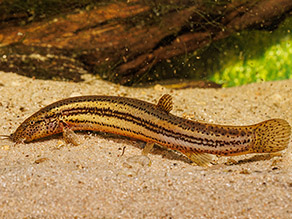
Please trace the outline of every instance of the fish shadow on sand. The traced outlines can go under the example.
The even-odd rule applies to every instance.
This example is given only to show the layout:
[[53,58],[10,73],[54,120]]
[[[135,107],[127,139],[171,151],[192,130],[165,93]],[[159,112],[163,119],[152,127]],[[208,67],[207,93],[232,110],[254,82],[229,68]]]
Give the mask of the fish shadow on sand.
[[281,153],[279,152],[275,152],[277,153],[261,154],[253,155],[252,157],[243,159],[237,161],[232,159],[231,161],[228,161],[223,164],[230,166],[235,165],[239,165],[249,163],[260,161],[264,161],[269,160],[273,158],[278,156],[279,158],[281,155]]

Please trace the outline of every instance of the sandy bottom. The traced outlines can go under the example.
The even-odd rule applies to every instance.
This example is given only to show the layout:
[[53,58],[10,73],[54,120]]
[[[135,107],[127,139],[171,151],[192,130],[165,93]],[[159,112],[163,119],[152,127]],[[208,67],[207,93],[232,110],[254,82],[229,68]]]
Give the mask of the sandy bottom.
[[[66,217],[125,218],[189,218],[193,217],[208,218],[292,218],[292,144],[281,156],[251,155],[239,156],[230,158],[220,157],[217,164],[207,168],[190,165],[189,161],[178,153],[155,147],[149,157],[152,162],[151,166],[139,164],[127,165],[127,159],[140,154],[144,144],[135,140],[108,134],[83,132],[78,134],[83,143],[76,147],[64,144],[61,136],[57,136],[30,144],[14,144],[7,140],[0,140],[0,217],[13,218]],[[1,119],[0,134],[11,134],[23,120],[42,107],[57,100],[78,95],[118,95],[137,98],[155,103],[165,93],[172,94],[174,101],[173,114],[214,123],[238,125],[246,125],[272,118],[284,118],[292,125],[292,80],[254,84],[235,88],[221,89],[197,89],[171,90],[158,85],[152,88],[143,89],[122,87],[87,76],[85,82],[79,83],[35,80],[10,73],[0,72],[0,107]]]

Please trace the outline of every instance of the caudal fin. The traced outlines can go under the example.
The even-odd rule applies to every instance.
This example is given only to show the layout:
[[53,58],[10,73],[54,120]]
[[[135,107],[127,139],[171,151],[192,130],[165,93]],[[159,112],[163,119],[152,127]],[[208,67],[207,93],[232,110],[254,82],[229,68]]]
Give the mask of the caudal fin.
[[286,149],[289,143],[289,141],[291,133],[291,127],[288,122],[282,119],[272,119],[260,123],[255,125],[256,130],[255,131],[255,139],[254,144],[252,148],[252,153],[267,153],[280,151]]

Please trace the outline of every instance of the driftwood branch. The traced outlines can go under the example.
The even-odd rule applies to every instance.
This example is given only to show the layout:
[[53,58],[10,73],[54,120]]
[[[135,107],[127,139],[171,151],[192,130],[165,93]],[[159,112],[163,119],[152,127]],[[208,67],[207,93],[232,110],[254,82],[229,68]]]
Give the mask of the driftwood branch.
[[[97,73],[110,80],[123,84],[131,84],[135,78],[139,78],[159,62],[202,48],[210,43],[227,37],[235,32],[247,29],[274,29],[285,17],[290,15],[292,8],[292,0],[244,0],[217,4],[204,1],[193,1],[189,0],[179,1],[154,1],[156,4],[146,1],[134,1],[110,3],[104,6],[95,7],[89,11],[83,11],[53,18],[49,20],[36,22],[23,26],[4,27],[0,31],[0,51],[1,59],[0,70],[8,70],[12,60],[15,64],[22,66],[27,72],[29,68],[24,63],[18,60],[15,53],[28,57],[28,64],[32,62],[35,70],[44,70],[44,75],[51,73],[55,77],[66,78],[80,80],[80,72],[88,71],[92,73]],[[65,63],[68,68],[69,76],[60,75],[63,68],[57,68],[60,63]],[[38,53],[44,59],[34,59],[30,57],[32,53]],[[69,72],[69,66],[74,66]],[[55,60],[56,65],[50,64]]]

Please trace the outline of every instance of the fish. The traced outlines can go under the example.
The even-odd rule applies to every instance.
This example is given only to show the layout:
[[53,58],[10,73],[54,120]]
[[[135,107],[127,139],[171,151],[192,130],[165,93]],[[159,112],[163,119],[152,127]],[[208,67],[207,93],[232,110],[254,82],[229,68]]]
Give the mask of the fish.
[[164,94],[159,100],[157,104],[153,104],[139,99],[116,96],[101,96],[97,95],[72,97],[55,102],[41,109],[29,117],[22,123],[18,127],[15,132],[7,136],[12,141],[18,143],[27,143],[59,133],[63,133],[65,141],[74,145],[78,145],[78,139],[73,131],[78,131],[83,130],[105,132],[125,136],[146,142],[147,144],[141,153],[146,156],[151,150],[154,144],[157,144],[172,150],[179,151],[187,157],[195,164],[201,166],[208,166],[212,162],[214,155],[225,156],[231,156],[255,153],[271,153],[280,151],[286,149],[289,143],[291,132],[291,127],[287,121],[279,118],[271,119],[255,124],[242,126],[222,125],[187,119],[172,114],[173,104],[172,96],[168,94]]

